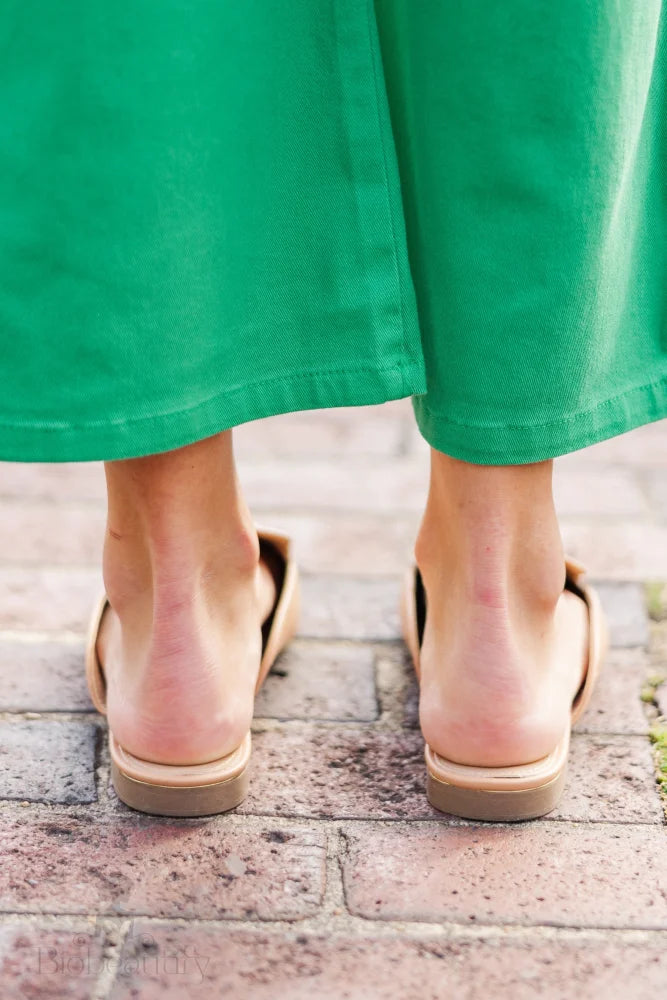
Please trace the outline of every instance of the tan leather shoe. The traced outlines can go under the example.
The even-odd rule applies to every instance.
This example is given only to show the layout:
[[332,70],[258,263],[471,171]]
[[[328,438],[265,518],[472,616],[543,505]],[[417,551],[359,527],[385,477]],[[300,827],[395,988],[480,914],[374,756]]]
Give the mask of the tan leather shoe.
[[[109,744],[113,785],[120,799],[132,808],[152,814],[174,816],[202,816],[226,811],[238,805],[247,793],[251,739],[250,730],[236,750],[222,758],[195,765],[169,765],[143,760],[123,749],[109,729]],[[295,634],[299,612],[299,579],[296,564],[290,556],[290,539],[281,533],[259,530],[260,556],[270,568],[276,583],[276,602],[262,629],[262,656],[256,687],[258,691],[278,655]],[[109,605],[106,593],[102,593],[96,604],[90,620],[85,655],[87,683],[93,704],[102,714],[106,714],[106,685],[103,667],[97,654],[96,645],[102,618]]]
[[[425,745],[425,756],[427,768],[427,793],[430,803],[439,810],[466,818],[494,821],[517,821],[541,816],[553,810],[560,800],[565,783],[571,728],[584,711],[589,702],[609,643],[607,624],[596,591],[581,581],[585,568],[574,559],[566,559],[566,578],[565,587],[583,600],[588,608],[589,626],[588,660],[585,672],[572,704],[570,721],[557,746],[545,757],[522,765],[499,767],[485,767],[466,765],[447,760]],[[404,638],[411,654],[416,673],[420,677],[420,651],[426,617],[426,594],[418,567],[412,566],[406,574],[401,605],[401,615]]]

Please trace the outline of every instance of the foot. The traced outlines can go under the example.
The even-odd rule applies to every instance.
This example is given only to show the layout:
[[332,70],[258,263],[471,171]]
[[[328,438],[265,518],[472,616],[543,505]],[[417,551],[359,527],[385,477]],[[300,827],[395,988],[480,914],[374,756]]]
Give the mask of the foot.
[[104,556],[104,580],[111,607],[103,614],[96,650],[106,676],[108,725],[121,746],[136,757],[167,764],[198,764],[227,755],[241,743],[250,726],[262,646],[261,625],[274,607],[276,591],[273,575],[259,556],[259,540],[240,496],[231,458],[231,441],[220,435],[176,451],[141,459],[106,464],[109,510]]
[[587,665],[588,608],[575,594],[563,590],[565,577],[564,556],[551,493],[551,463],[509,467],[472,466],[433,451],[431,489],[416,548],[416,557],[426,589],[428,610],[420,658],[420,720],[424,738],[436,753],[454,762],[480,766],[512,766],[539,759],[555,748],[569,724],[571,705]]

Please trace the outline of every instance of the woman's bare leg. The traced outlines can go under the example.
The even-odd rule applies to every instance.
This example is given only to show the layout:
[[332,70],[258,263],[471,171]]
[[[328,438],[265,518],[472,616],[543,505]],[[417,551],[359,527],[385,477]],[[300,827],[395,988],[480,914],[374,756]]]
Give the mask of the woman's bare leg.
[[147,457],[105,463],[108,497],[108,516],[103,558],[103,578],[112,609],[106,614],[97,644],[107,677],[108,722],[120,744],[136,756],[165,763],[199,763],[230,753],[241,741],[251,722],[255,684],[261,653],[260,625],[274,604],[274,580],[260,559],[257,535],[236,476],[230,430],[179,449]]
[[429,496],[415,551],[427,592],[428,610],[421,660],[422,670],[420,717],[424,738],[436,752],[451,760],[474,765],[497,766],[525,763],[545,755],[556,746],[567,724],[572,703],[586,660],[587,616],[583,601],[564,591],[564,554],[552,496],[552,461],[518,466],[485,466],[463,463],[432,449]]

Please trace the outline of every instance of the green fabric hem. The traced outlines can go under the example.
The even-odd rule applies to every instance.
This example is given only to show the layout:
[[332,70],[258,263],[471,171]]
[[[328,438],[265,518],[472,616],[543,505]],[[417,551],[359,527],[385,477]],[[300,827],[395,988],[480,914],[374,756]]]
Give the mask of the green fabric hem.
[[304,371],[269,380],[246,384],[184,409],[134,418],[93,422],[77,425],[65,421],[58,423],[12,423],[0,420],[0,460],[20,462],[68,462],[114,460],[149,455],[181,447],[246,422],[288,412],[335,407],[372,405],[425,392],[426,387],[423,362],[415,361],[382,369],[369,367],[333,370]]
[[420,432],[430,446],[454,458],[480,465],[504,465],[525,464],[546,460],[570,453],[644,425],[667,417],[667,375],[658,381],[633,388],[606,400],[591,409],[568,415],[553,421],[521,425],[471,425],[433,411],[427,406],[423,395],[413,398],[413,409]]

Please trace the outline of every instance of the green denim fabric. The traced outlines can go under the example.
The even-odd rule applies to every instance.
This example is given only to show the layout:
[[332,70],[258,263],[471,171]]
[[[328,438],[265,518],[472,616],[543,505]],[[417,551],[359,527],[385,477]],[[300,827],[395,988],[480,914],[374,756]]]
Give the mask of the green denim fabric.
[[661,0],[510,0],[502,4],[445,0],[147,0],[101,4],[91,0],[4,0],[0,22],[0,460],[77,461],[134,457],[179,447],[248,420],[293,410],[369,404],[412,395],[419,428],[433,446],[470,462],[508,464],[552,457],[667,415],[667,334],[664,330],[664,39]]

